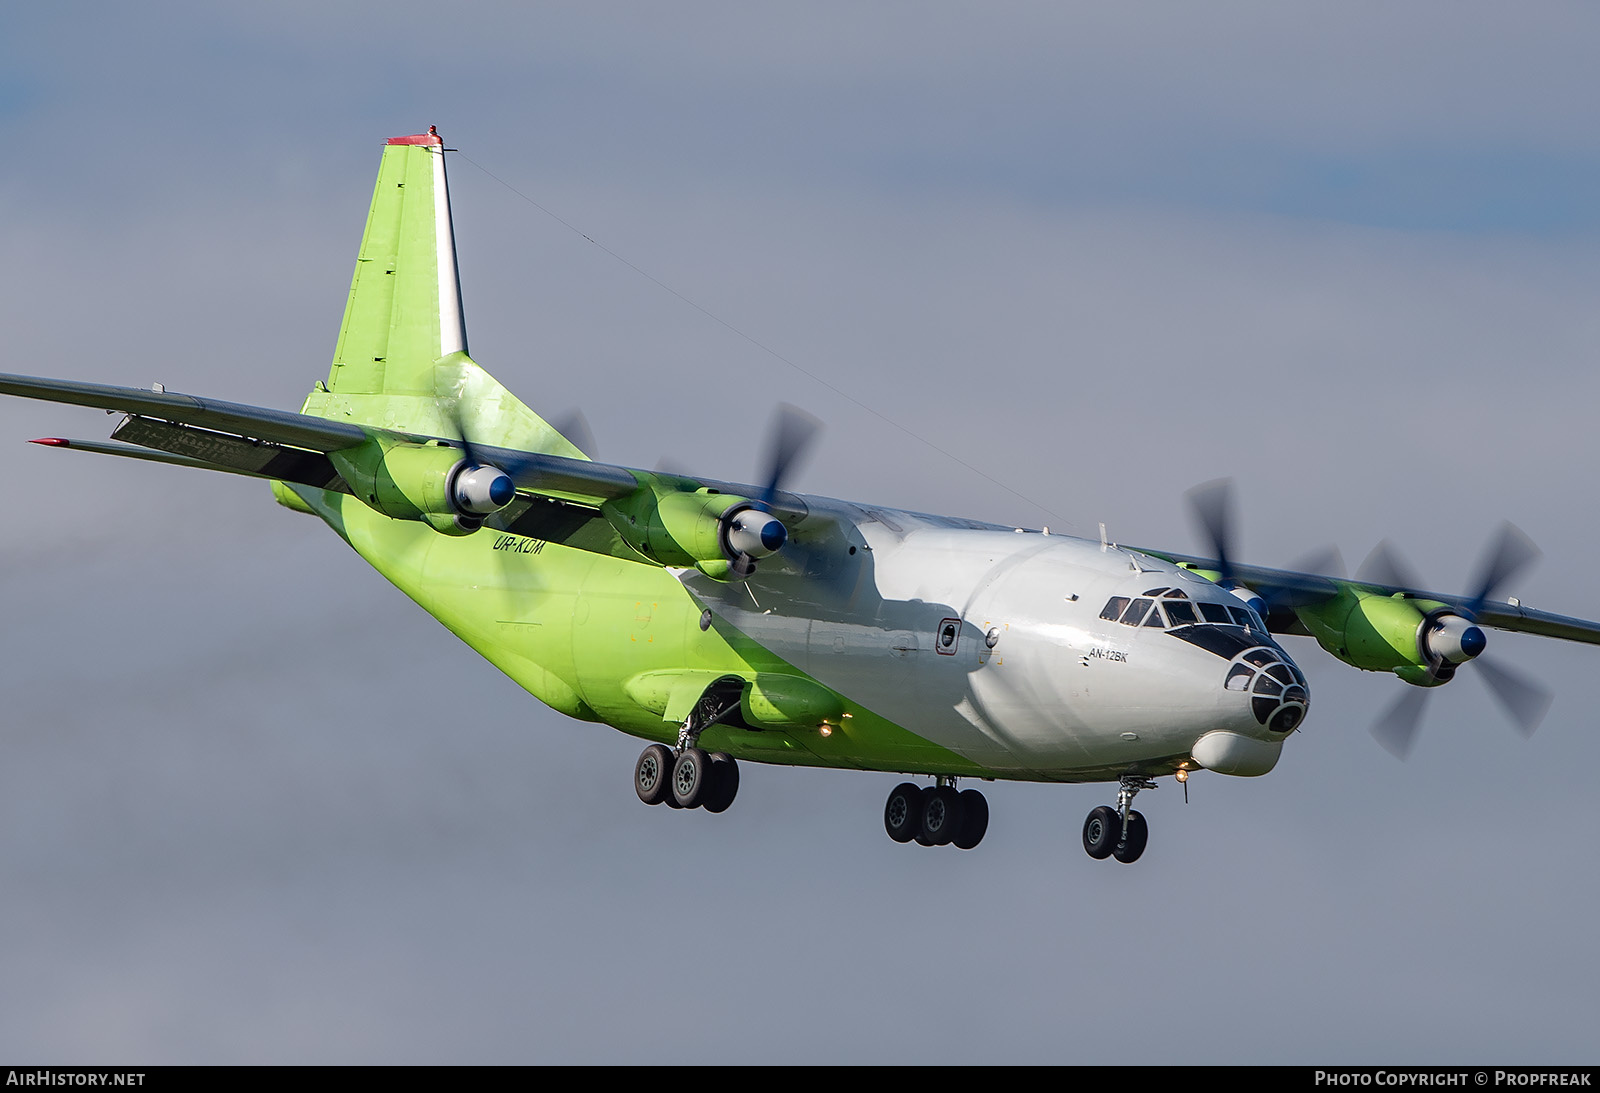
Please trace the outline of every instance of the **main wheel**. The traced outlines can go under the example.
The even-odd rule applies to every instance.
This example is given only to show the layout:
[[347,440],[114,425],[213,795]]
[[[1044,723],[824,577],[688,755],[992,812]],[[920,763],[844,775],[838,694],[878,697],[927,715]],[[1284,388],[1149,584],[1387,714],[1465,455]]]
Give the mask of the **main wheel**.
[[707,793],[702,800],[702,807],[708,812],[721,813],[731,806],[739,788],[739,770],[736,761],[729,755],[720,752],[710,754],[711,766],[710,786]]
[[1113,851],[1113,855],[1119,862],[1132,863],[1142,855],[1148,840],[1148,826],[1142,814],[1136,811],[1129,811],[1126,832]]
[[921,832],[923,796],[925,790],[910,782],[896,786],[887,799],[884,814],[884,824],[889,837],[900,844],[910,841]]
[[710,757],[703,749],[685,748],[679,755],[671,769],[671,794],[680,808],[690,809],[698,807],[705,801],[712,779],[712,766]]
[[1102,805],[1091,810],[1084,824],[1082,836],[1085,850],[1093,859],[1102,860],[1111,855],[1121,836],[1121,819],[1116,809]]
[[640,800],[647,805],[655,805],[665,802],[670,792],[673,757],[671,751],[663,745],[653,744],[644,749],[637,761],[635,771],[635,790]]
[[963,811],[961,796],[952,786],[936,786],[927,791],[924,796],[922,818],[923,838],[930,845],[941,846],[951,843],[961,828]]
[[975,848],[982,840],[986,832],[989,820],[989,810],[985,796],[980,791],[968,789],[960,792],[961,814],[961,821],[953,841],[954,845],[964,850]]

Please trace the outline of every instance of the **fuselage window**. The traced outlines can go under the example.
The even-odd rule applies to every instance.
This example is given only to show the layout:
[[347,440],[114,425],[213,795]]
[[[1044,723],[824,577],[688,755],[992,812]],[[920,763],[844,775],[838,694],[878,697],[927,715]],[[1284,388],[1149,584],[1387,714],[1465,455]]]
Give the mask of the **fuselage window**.
[[1174,588],[1164,593],[1165,598],[1188,599],[1188,594],[1183,590],[1178,588]]
[[1227,609],[1233,617],[1236,624],[1248,628],[1252,627],[1251,615],[1248,609],[1229,605]]
[[1152,627],[1163,628],[1167,625],[1163,617],[1162,608],[1160,604],[1156,604],[1151,611],[1144,624],[1147,627]]
[[1234,621],[1230,616],[1226,605],[1209,602],[1201,602],[1197,605],[1205,620],[1210,623],[1229,624]]
[[1164,587],[1147,590],[1143,594],[1144,596],[1153,597],[1158,597],[1170,590]]
[[1113,621],[1118,620],[1130,601],[1128,597],[1113,596],[1100,614],[1100,619]]

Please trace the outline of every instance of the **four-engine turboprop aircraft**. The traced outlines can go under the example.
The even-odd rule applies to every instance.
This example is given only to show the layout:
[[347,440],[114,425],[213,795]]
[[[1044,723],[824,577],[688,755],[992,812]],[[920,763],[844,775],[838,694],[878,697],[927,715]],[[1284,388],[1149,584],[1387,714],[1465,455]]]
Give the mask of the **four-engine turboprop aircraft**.
[[[0,375],[0,392],[124,412],[109,441],[46,439],[37,443],[266,478],[281,505],[322,519],[390,581],[533,695],[560,712],[650,740],[635,766],[635,791],[645,803],[724,811],[738,791],[738,760],[909,773],[933,780],[897,784],[885,805],[885,826],[893,840],[973,848],[987,831],[987,800],[957,779],[1119,782],[1117,805],[1094,808],[1082,829],[1090,856],[1134,862],[1146,846],[1147,824],[1130,802],[1157,777],[1206,770],[1247,777],[1268,773],[1309,708],[1307,680],[1273,635],[1307,634],[1341,661],[1425,688],[1442,684],[1485,650],[1484,626],[1600,644],[1600,624],[1534,611],[1493,595],[1534,552],[1509,526],[1469,595],[1420,592],[1381,551],[1354,580],[1238,565],[1229,557],[1225,489],[1211,486],[1192,495],[1214,556],[1195,557],[789,493],[783,478],[813,426],[796,411],[780,415],[766,481],[744,485],[594,462],[468,357],[441,140],[433,130],[387,143],[330,372],[296,414],[153,390]],[[1485,679],[1528,732],[1548,702],[1539,687],[1484,662]],[[1375,730],[1391,751],[1408,747],[1425,690],[1403,697]]]

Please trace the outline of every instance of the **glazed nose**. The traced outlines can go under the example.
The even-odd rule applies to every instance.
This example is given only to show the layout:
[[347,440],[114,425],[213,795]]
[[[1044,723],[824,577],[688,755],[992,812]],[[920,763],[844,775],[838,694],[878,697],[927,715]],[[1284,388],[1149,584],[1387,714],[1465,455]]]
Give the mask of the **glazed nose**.
[[1256,721],[1275,733],[1288,734],[1303,722],[1309,707],[1309,692],[1303,675],[1274,651],[1262,647],[1247,652],[1233,662],[1224,675],[1224,689],[1248,695],[1249,708]]

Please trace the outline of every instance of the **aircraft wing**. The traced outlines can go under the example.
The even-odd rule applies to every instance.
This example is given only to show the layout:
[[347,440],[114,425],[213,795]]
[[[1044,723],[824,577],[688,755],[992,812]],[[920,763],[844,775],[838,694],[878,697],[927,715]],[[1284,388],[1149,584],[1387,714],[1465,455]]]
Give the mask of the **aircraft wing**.
[[[38,442],[49,445],[271,479],[340,492],[351,492],[327,454],[355,448],[378,436],[466,449],[462,439],[396,432],[378,427],[167,391],[51,379],[0,373],[0,393],[125,413],[108,442],[51,438]],[[602,553],[617,553],[610,527],[598,514],[599,505],[634,493],[654,479],[672,479],[674,489],[707,489],[734,495],[757,495],[759,487],[639,470],[584,459],[473,444],[473,456],[506,472],[524,498],[539,502],[521,509],[516,520],[494,521],[506,530]],[[787,523],[803,519],[809,512],[799,496],[781,491],[772,498],[770,509]]]
[[[1259,594],[1269,605],[1268,625],[1275,633],[1305,633],[1292,609],[1297,605],[1332,599],[1347,591],[1392,596],[1401,595],[1418,600],[1435,601],[1475,615],[1478,622],[1496,629],[1600,645],[1600,623],[1528,608],[1515,601],[1490,600],[1473,609],[1471,597],[1279,569],[1230,563],[1232,578]],[[1208,573],[1219,571],[1221,563],[1215,559],[1136,548],[1144,553]]]

